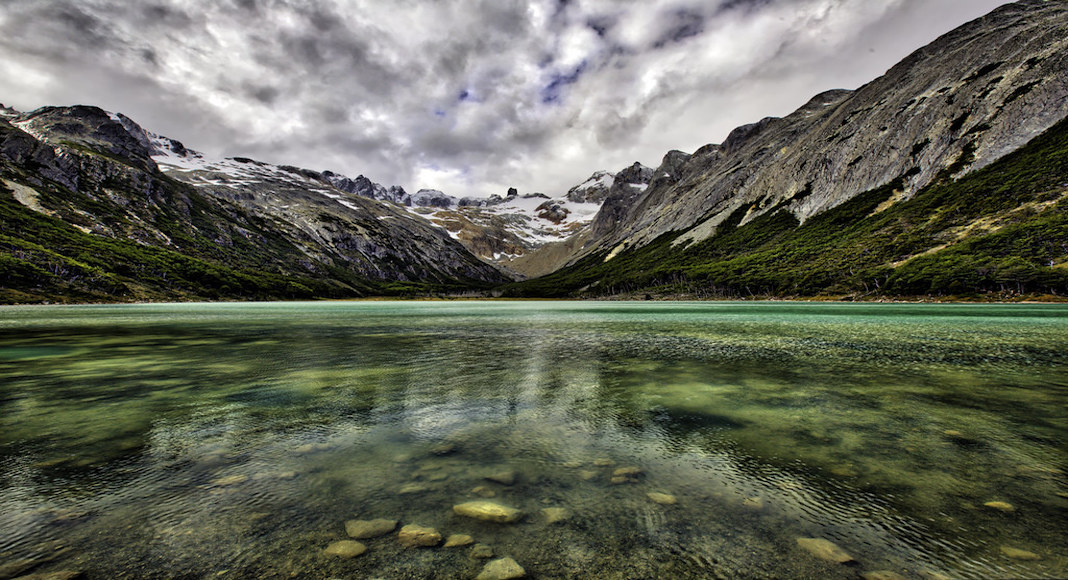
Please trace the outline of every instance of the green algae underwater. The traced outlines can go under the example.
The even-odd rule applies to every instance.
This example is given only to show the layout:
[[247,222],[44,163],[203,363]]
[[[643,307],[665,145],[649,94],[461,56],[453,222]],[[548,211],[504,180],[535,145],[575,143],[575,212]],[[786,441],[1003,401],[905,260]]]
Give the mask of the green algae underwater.
[[[0,308],[0,578],[67,570],[93,578],[493,578],[488,562],[510,557],[532,578],[1056,578],[1068,575],[1068,305],[916,305],[777,303],[335,302],[31,307]],[[395,529],[360,541],[366,551],[337,550],[349,521],[395,519]],[[407,547],[398,531],[410,524],[433,528],[443,537],[470,535],[472,545]],[[453,506],[481,500],[519,510],[518,521],[494,522],[465,516]]]

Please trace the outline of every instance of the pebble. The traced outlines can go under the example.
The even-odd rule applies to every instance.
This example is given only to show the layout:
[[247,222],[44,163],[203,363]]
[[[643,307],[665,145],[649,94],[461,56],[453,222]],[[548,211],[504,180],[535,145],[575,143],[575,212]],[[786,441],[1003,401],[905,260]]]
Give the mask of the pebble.
[[859,475],[857,471],[850,466],[845,465],[834,467],[830,470],[832,474],[843,477],[855,477]]
[[525,577],[525,571],[516,561],[511,558],[502,558],[487,563],[480,574],[476,578],[476,580],[507,580]]
[[1040,560],[1041,556],[1033,552],[1007,546],[1001,546],[1000,550],[1002,553],[1010,558],[1020,560]]
[[494,552],[490,546],[483,544],[476,544],[472,549],[469,556],[476,559],[486,559],[494,557]]
[[19,576],[16,580],[82,580],[87,577],[83,571],[77,571],[64,570],[60,571],[41,573],[36,573],[23,576]]
[[487,501],[473,501],[453,506],[453,511],[458,515],[469,517],[485,521],[489,521],[499,523],[513,523],[519,520],[523,515],[521,511],[517,509]]
[[474,543],[473,539],[470,535],[462,534],[453,534],[448,537],[444,545],[445,548],[466,546]]
[[866,580],[909,580],[904,576],[896,572],[885,570],[877,571],[863,573],[861,576]]
[[1005,512],[1015,512],[1015,507],[1011,504],[1006,502],[1000,501],[991,501],[983,504],[984,506],[995,509]]
[[449,455],[455,453],[458,449],[457,445],[453,443],[444,443],[433,446],[430,450],[431,453],[438,456],[442,456]]
[[764,507],[764,500],[760,497],[749,497],[742,500],[742,505],[747,508],[754,510],[762,510]]
[[470,491],[474,494],[484,498],[491,498],[496,497],[497,493],[492,489],[486,486],[477,486]]
[[214,479],[210,481],[210,484],[216,486],[226,486],[235,485],[243,483],[250,478],[246,475],[231,475]]
[[589,481],[597,477],[598,473],[592,470],[581,470],[579,473],[579,478],[585,481]]
[[650,492],[646,494],[649,499],[657,504],[666,505],[673,505],[677,504],[677,499],[674,495],[655,492]]
[[416,483],[410,483],[403,486],[398,490],[398,494],[403,495],[415,494],[427,492],[430,488],[424,485]]
[[297,454],[305,454],[328,450],[332,447],[330,444],[322,443],[311,443],[298,446],[292,450]]
[[442,542],[442,535],[434,528],[422,526],[414,524],[409,524],[402,527],[398,535],[398,540],[404,547],[429,547],[436,546]]
[[640,476],[642,476],[643,472],[640,468],[632,466],[618,468],[612,472],[611,484],[637,483]]
[[349,536],[356,539],[368,539],[388,534],[394,531],[398,523],[398,520],[378,519],[372,520],[349,520],[345,522],[346,531]]
[[545,516],[547,524],[554,524],[568,519],[572,516],[570,510],[560,507],[549,507],[541,510],[541,513]]
[[514,470],[506,470],[485,476],[485,479],[491,481],[504,485],[511,486],[516,482],[517,476],[517,472]]
[[828,561],[845,564],[856,561],[852,557],[841,548],[832,542],[824,539],[816,538],[797,538],[798,545],[816,557]]
[[331,543],[324,551],[324,554],[342,558],[352,558],[361,555],[366,552],[367,548],[363,543],[351,540],[342,540]]

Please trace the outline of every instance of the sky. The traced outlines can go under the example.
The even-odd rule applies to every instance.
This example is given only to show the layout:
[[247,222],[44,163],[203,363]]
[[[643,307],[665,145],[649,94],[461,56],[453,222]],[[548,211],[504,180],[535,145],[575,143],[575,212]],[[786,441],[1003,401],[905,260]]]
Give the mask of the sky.
[[655,168],[672,148],[692,152],[704,144],[721,142],[733,128],[765,117],[787,115],[816,94],[832,88],[856,88],[874,79],[918,47],[1004,3],[998,0],[1,0],[0,13],[0,103],[25,111],[47,105],[87,104],[126,114],[148,129],[216,157],[239,156],[368,178],[407,189],[435,188],[458,197],[504,194],[509,187],[557,196],[600,169],[617,171],[637,161]]

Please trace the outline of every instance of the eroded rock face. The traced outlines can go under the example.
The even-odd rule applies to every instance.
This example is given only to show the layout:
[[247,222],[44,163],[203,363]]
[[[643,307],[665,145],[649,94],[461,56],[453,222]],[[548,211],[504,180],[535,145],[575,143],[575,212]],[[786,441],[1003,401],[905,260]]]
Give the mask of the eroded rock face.
[[[454,283],[458,280],[497,282],[509,279],[498,269],[476,258],[443,230],[397,206],[337,188],[346,185],[340,176],[287,166],[277,166],[244,158],[211,160],[175,141],[148,132],[126,117],[93,107],[48,107],[22,115],[10,111],[0,117],[0,180],[52,194],[40,197],[41,211],[98,235],[130,240],[218,262],[230,267],[333,280],[339,271],[344,273],[338,287],[358,280]],[[359,191],[359,178],[348,184]],[[200,239],[188,240],[190,232]],[[359,281],[350,287],[358,292]]]
[[939,177],[980,169],[1021,146],[1065,117],[1068,89],[1068,4],[1026,0],[1003,6],[987,16],[960,27],[911,55],[884,75],[855,91],[836,90],[822,93],[786,118],[769,118],[735,129],[722,144],[705,146],[690,156],[672,151],[652,174],[647,190],[614,189],[591,226],[588,243],[570,261],[587,254],[645,245],[667,231],[689,230],[683,243],[710,237],[718,224],[738,208],[750,208],[747,221],[775,208],[785,208],[802,221],[866,191],[900,179],[901,200]]

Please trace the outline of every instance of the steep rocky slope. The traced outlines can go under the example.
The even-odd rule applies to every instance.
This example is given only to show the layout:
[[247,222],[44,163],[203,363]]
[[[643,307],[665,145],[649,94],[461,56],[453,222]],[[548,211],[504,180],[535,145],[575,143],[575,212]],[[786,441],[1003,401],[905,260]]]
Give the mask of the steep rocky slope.
[[911,55],[880,78],[855,91],[836,90],[821,94],[786,118],[768,118],[734,130],[722,144],[708,145],[689,156],[679,152],[668,153],[646,191],[622,192],[608,198],[592,226],[588,239],[572,261],[590,254],[609,255],[648,244],[666,232],[685,232],[676,243],[687,244],[711,238],[719,225],[740,208],[748,208],[740,223],[744,225],[766,213],[783,208],[802,222],[874,188],[899,180],[901,185],[890,202],[907,200],[923,187],[945,176],[959,176],[986,166],[1029,141],[1068,114],[1068,3],[1025,0],[999,9],[948,34]]
[[541,193],[520,194],[513,187],[504,198],[497,194],[485,199],[471,198],[457,199],[437,192],[423,198],[434,202],[409,204],[409,209],[443,227],[473,253],[484,260],[498,265],[522,278],[546,274],[562,264],[554,255],[565,258],[573,254],[572,250],[557,252],[560,247],[572,248],[577,240],[584,239],[589,225],[600,210],[605,199],[616,193],[637,194],[648,186],[653,170],[637,163],[615,174],[604,171],[595,172],[588,180],[569,189],[566,194],[554,197]]
[[212,161],[176,142],[147,132],[130,119],[92,107],[47,107],[24,115],[5,108],[0,116],[0,179],[5,229],[0,240],[7,300],[31,300],[40,296],[116,299],[202,297],[351,296],[443,288],[483,287],[506,280],[498,270],[474,257],[444,232],[396,206],[339,190],[323,174],[295,168],[274,166],[245,159]]
[[644,191],[620,191],[608,197],[583,239],[570,240],[570,248],[545,248],[570,265],[545,278],[512,288],[510,292],[528,295],[606,295],[639,292],[734,296],[765,295],[1028,292],[1068,293],[1064,280],[1068,235],[1060,225],[1068,176],[1063,171],[1065,120],[1068,115],[1068,3],[1025,0],[1001,8],[946,35],[908,57],[877,80],[855,91],[835,90],[818,95],[786,118],[769,118],[734,130],[722,144],[708,145],[691,154],[669,152]]

